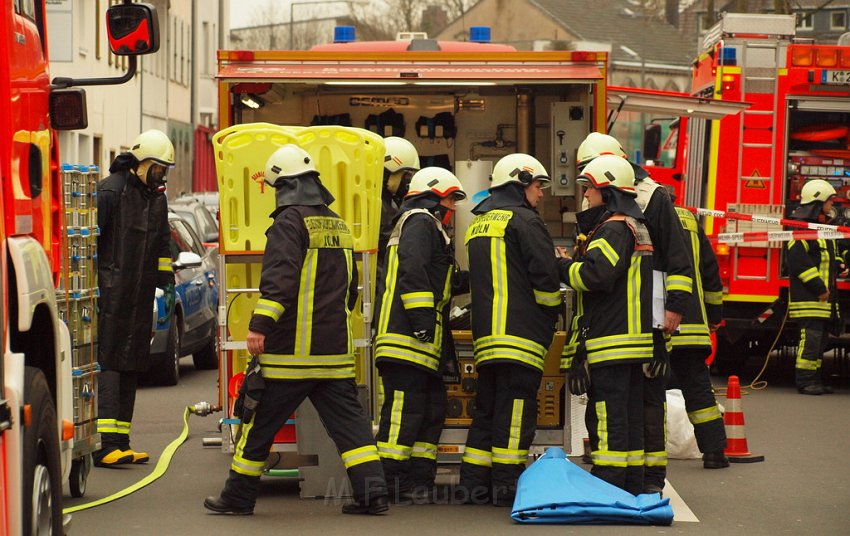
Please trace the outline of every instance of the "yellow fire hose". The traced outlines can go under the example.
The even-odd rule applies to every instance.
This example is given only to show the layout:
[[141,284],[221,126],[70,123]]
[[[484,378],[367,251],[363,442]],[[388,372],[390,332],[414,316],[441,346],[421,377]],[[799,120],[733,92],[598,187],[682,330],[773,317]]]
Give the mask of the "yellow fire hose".
[[146,486],[155,481],[165,474],[176,451],[188,437],[189,433],[188,421],[189,415],[196,412],[196,406],[187,406],[184,411],[183,420],[183,428],[179,436],[166,446],[153,471],[142,479],[134,484],[116,493],[100,499],[91,502],[70,507],[63,509],[63,515],[95,507],[114,501],[130,494]]
[[[99,506],[117,500],[137,491],[157,480],[165,474],[177,449],[185,442],[189,434],[188,421],[190,414],[205,416],[221,409],[220,407],[212,407],[208,402],[201,402],[185,407],[183,417],[183,428],[179,436],[166,446],[152,472],[134,484],[111,495],[97,500],[63,509],[63,515]],[[299,469],[267,469],[264,473],[269,476],[297,478],[299,474]]]

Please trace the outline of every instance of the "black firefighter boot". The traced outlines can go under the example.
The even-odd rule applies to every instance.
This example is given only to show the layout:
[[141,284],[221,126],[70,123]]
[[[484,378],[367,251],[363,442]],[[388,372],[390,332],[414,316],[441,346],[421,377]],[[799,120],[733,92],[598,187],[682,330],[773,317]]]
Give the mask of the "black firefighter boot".
[[389,508],[389,503],[388,498],[385,494],[380,496],[374,497],[364,503],[355,502],[350,504],[343,505],[342,510],[342,514],[379,515],[386,513]]

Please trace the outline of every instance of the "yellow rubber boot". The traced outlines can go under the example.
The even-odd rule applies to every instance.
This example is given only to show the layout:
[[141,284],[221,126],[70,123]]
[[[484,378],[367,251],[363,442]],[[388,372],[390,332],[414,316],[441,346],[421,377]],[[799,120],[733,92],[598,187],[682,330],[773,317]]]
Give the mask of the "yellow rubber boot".
[[101,467],[107,467],[130,463],[133,463],[134,457],[133,453],[129,451],[123,451],[117,448],[102,456],[96,456],[94,464]]
[[124,451],[132,455],[132,460],[127,463],[139,464],[143,464],[147,463],[150,459],[149,453],[143,452],[138,452],[131,449]]

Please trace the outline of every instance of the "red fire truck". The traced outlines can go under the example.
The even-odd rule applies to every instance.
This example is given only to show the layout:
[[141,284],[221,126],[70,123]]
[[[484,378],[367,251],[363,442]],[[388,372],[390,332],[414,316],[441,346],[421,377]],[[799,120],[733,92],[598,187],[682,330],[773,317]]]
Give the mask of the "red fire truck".
[[[850,218],[850,46],[813,44],[795,39],[796,19],[792,15],[728,14],[705,34],[700,54],[694,64],[692,98],[743,101],[750,105],[741,112],[714,119],[694,117],[674,121],[667,144],[672,156],[667,157],[650,135],[645,139],[643,161],[661,158],[650,166],[653,176],[676,187],[679,205],[784,219],[798,206],[801,186],[807,179],[820,178],[829,181],[839,192],[835,215],[839,221]],[[785,344],[796,345],[796,331],[786,318],[788,281],[784,265],[784,242],[774,241],[716,245],[724,287],[724,326],[718,333],[716,363],[721,372],[737,372],[749,356],[765,356],[783,326],[786,331]],[[780,224],[707,217],[704,223],[708,234],[782,231]],[[839,282],[842,316],[848,319],[848,282]],[[609,89],[609,104],[616,101],[617,91]]]
[[113,53],[130,56],[128,72],[120,78],[68,79],[49,79],[48,68],[45,0],[4,0],[0,12],[4,38],[0,39],[0,115],[0,175],[3,179],[0,188],[0,243],[3,251],[0,272],[3,300],[0,309],[4,345],[0,370],[0,535],[63,533],[62,498],[62,480],[71,472],[70,459],[74,438],[73,405],[69,332],[57,314],[56,291],[61,265],[64,211],[55,130],[85,128],[85,92],[72,86],[124,83],[135,75],[136,55],[158,50],[156,14],[151,5],[126,3],[110,7],[107,14],[110,41],[130,42],[122,48],[112,45]]

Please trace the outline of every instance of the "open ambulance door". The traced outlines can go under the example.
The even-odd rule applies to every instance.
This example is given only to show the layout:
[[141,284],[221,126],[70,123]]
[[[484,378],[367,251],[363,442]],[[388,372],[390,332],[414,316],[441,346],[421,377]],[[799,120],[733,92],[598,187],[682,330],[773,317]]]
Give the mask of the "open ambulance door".
[[609,86],[607,90],[608,112],[607,124],[609,132],[620,140],[629,156],[645,167],[655,180],[673,187],[679,203],[689,206],[702,206],[702,197],[707,176],[707,151],[711,122],[739,112],[749,107],[751,103],[735,101],[726,101],[694,96],[680,92]]

